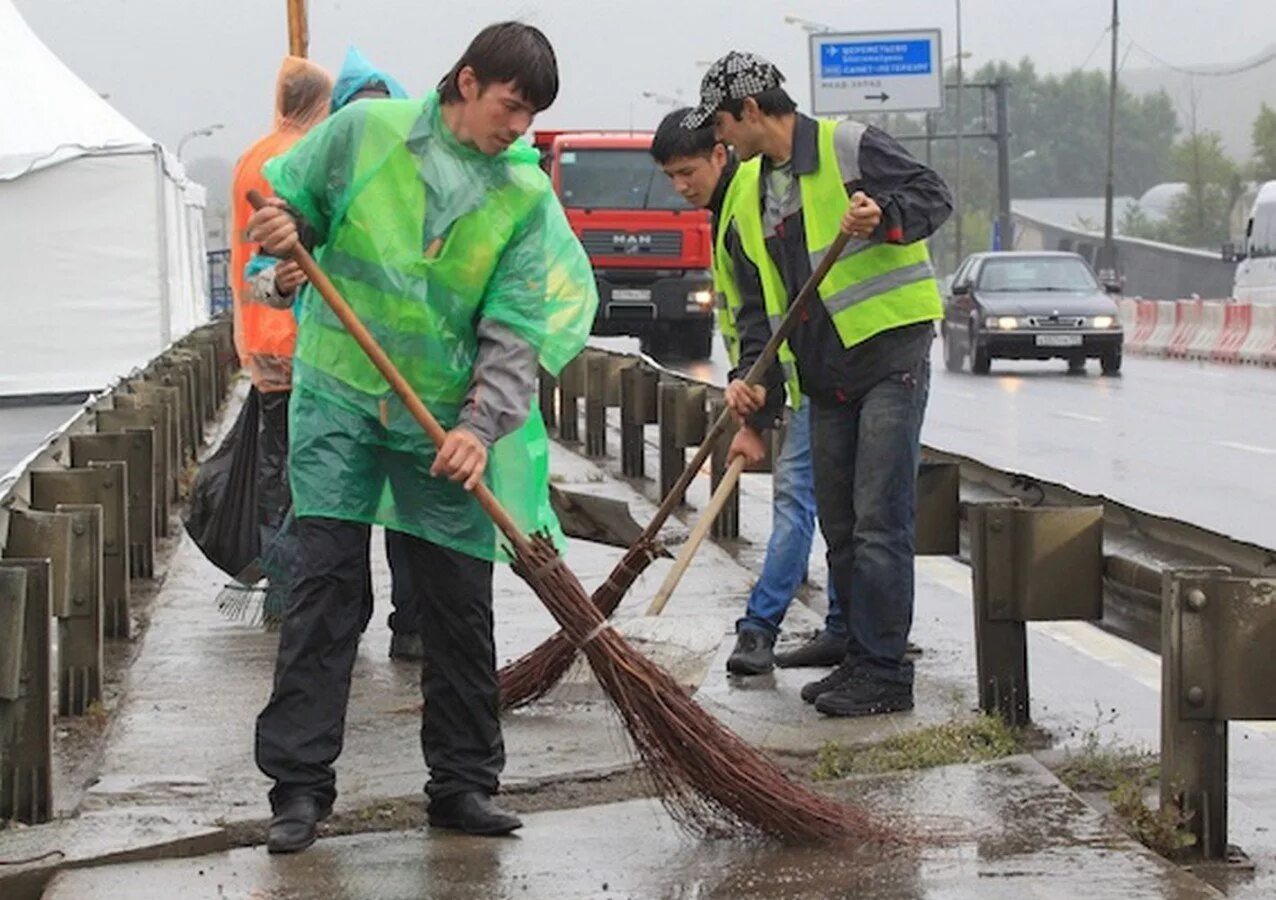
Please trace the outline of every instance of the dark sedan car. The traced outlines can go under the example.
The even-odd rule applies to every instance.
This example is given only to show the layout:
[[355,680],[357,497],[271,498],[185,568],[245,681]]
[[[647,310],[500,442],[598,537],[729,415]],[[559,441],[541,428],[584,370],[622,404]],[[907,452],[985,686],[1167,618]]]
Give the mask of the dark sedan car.
[[1124,336],[1116,301],[1106,293],[1087,262],[1078,254],[1058,252],[994,252],[969,255],[954,275],[945,303],[945,316],[942,328],[945,363],[949,371],[960,371],[967,358],[973,373],[988,374],[993,358],[1038,360],[1065,359],[1071,373],[1083,372],[1088,359],[1099,359],[1103,375],[1117,375],[1121,367]]

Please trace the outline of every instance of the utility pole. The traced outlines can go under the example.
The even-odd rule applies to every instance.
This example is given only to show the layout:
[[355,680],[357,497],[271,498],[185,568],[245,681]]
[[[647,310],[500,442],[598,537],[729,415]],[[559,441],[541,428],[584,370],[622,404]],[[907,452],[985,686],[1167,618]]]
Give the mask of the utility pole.
[[1114,240],[1114,185],[1116,112],[1117,100],[1119,0],[1112,0],[1111,50],[1105,192],[1104,213],[1104,233],[1103,256],[1100,268],[1107,271],[1115,279],[1117,264]]
[[995,97],[996,125],[995,135],[997,157],[998,189],[999,202],[998,213],[999,231],[1002,250],[1014,250],[1014,238],[1011,211],[1010,157],[1009,144],[1010,133],[1008,111],[1008,82],[1003,78],[997,80],[993,86]]
[[963,218],[962,185],[964,120],[963,115],[963,98],[964,92],[962,30],[961,0],[955,0],[957,69],[956,124],[955,149],[956,153],[954,199],[954,221],[956,229],[954,271],[963,259],[963,236],[962,232]]
[[308,56],[308,20],[306,8],[306,0],[287,0],[289,47],[289,52],[292,56],[304,58]]

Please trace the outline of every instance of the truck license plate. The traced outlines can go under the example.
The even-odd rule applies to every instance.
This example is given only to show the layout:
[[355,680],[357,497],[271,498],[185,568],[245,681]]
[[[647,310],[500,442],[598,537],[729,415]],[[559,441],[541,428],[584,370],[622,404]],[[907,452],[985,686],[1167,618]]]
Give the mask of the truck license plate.
[[1078,347],[1082,345],[1083,340],[1081,335],[1073,334],[1069,334],[1047,335],[1037,335],[1035,340],[1036,346],[1043,347]]
[[651,300],[651,289],[614,289],[611,293],[611,299],[615,301],[643,302]]

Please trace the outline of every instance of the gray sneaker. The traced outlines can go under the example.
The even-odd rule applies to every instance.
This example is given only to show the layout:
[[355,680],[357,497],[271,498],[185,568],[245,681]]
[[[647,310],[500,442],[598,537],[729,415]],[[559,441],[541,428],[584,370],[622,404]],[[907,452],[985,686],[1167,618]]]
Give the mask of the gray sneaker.
[[738,633],[735,646],[725,665],[729,672],[739,675],[752,675],[765,674],[773,669],[775,661],[773,649],[776,637],[755,629],[743,629]]

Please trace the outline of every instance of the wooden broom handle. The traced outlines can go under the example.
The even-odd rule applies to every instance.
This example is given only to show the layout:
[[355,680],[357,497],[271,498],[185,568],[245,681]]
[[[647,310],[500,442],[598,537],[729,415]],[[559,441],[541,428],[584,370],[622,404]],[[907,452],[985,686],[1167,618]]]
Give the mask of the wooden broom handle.
[[[850,239],[850,233],[839,230],[837,235],[787,311],[780,324],[773,329],[771,336],[758,358],[752,365],[743,380],[750,385],[757,385],[777,358],[780,346],[792,333],[801,317],[800,309],[814,295]],[[681,500],[691,481],[707,460],[717,441],[728,428],[732,412],[728,409],[723,411],[705,437],[692,460],[684,469],[639,540],[649,542],[653,540]]]
[[706,508],[696,523],[690,535],[647,610],[647,615],[656,616],[661,614],[674,590],[685,573],[714,521],[723,508],[740,477],[746,463],[744,456],[737,456],[730,464]]
[[[448,433],[438,422],[388,356],[306,249],[298,243],[289,256],[301,269],[324,300],[437,447],[441,447]],[[530,548],[529,542],[512,518],[482,481],[471,491],[480,505],[504,535],[515,545],[514,549],[522,553]],[[267,205],[264,197],[257,190],[250,190],[246,197],[255,210]]]

